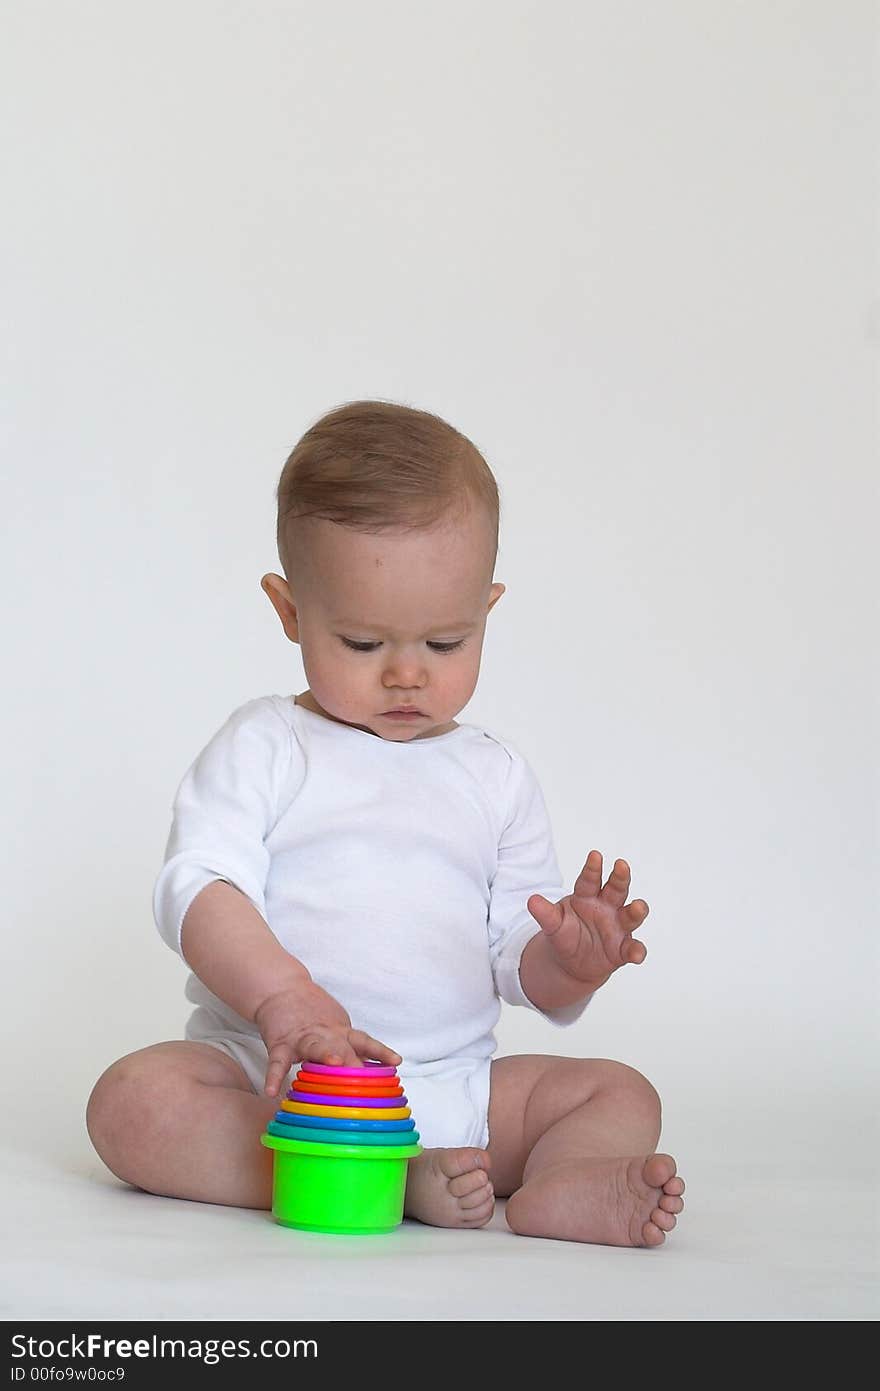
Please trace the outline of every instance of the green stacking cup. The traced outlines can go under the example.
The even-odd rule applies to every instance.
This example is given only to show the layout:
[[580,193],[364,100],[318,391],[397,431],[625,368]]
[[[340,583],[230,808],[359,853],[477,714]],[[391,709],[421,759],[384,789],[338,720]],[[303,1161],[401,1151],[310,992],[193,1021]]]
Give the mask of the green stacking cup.
[[274,1151],[272,1213],[278,1224],[303,1230],[344,1234],[388,1233],[402,1222],[408,1160],[422,1152],[419,1143],[389,1145],[330,1144],[288,1139],[264,1132],[260,1143]]

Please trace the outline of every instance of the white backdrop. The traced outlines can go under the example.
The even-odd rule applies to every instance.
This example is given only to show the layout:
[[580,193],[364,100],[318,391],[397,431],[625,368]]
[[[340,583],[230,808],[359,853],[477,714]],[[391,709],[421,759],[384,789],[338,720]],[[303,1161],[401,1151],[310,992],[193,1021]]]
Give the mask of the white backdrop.
[[4,1087],[22,1122],[52,1094],[76,1129],[94,1078],[118,1055],[182,1032],[184,968],[155,934],[149,907],[179,777],[229,711],[256,694],[304,690],[302,666],[258,585],[274,569],[274,484],[293,441],[325,410],[353,397],[387,397],[443,414],[482,448],[502,489],[501,602],[490,617],[480,687],[462,716],[512,738],[542,779],[569,885],[591,847],[630,859],[634,894],[649,900],[646,965],[621,971],[570,1031],[508,1009],[500,1027],[500,1049],[617,1057],[645,1071],[665,1097],[667,1148],[781,1138],[809,1141],[819,1109],[861,1119],[877,1046],[869,1011],[876,988],[876,390],[877,300],[871,4],[717,2],[338,4],[30,0],[5,12],[2,50],[3,166],[5,739]]

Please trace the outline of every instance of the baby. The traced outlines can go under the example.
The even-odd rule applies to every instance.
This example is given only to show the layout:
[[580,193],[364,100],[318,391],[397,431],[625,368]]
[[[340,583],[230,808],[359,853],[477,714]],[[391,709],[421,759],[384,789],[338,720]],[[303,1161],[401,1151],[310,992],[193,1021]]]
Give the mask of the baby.
[[506,1222],[518,1234],[615,1245],[658,1246],[675,1226],[685,1188],[671,1156],[654,1151],[660,1135],[660,1098],[642,1074],[616,1061],[537,1055],[492,1058],[501,1000],[537,1010],[558,1027],[573,1022],[617,968],[643,962],[647,949],[632,935],[649,913],[644,900],[629,901],[630,869],[618,858],[603,885],[603,856],[591,850],[570,894],[563,894],[544,798],[528,763],[506,738],[455,719],[476,688],[487,616],[505,590],[493,580],[498,540],[498,491],[488,464],[470,441],[435,415],[386,402],[362,401],[332,411],[304,434],[284,467],[278,487],[278,551],[285,577],[268,573],[260,582],[290,640],[299,644],[309,688],[298,696],[260,696],[235,711],[198,756],[178,787],[167,849],[152,901],[157,928],[191,969],[185,992],[195,1006],[182,1041],[163,1041],[124,1057],[105,1070],[88,1099],[87,1126],[95,1149],[117,1177],[155,1194],[270,1209],[273,1155],[258,1142],[300,1060],[359,1066],[366,1058],[396,1065],[425,1149],[409,1163],[404,1214],[428,1224],[472,1229],[490,1221],[496,1196],[507,1197]]

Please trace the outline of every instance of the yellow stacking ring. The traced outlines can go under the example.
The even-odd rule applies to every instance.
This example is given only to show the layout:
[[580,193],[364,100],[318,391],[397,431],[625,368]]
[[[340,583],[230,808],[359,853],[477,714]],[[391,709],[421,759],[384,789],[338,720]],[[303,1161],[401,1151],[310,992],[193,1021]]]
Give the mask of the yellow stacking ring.
[[392,1120],[409,1118],[411,1114],[410,1106],[391,1108],[378,1108],[350,1107],[330,1105],[317,1105],[281,1100],[281,1109],[299,1114],[340,1118],[350,1118],[374,1120]]

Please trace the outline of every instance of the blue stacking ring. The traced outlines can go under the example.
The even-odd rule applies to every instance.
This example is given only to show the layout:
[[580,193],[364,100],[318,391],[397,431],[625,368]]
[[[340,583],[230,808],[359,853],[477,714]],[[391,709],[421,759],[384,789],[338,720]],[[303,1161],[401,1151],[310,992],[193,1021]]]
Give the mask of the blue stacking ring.
[[414,1129],[415,1123],[412,1117],[397,1120],[383,1121],[365,1120],[353,1118],[314,1117],[303,1114],[278,1110],[272,1120],[286,1125],[307,1126],[323,1129],[354,1131],[408,1131]]
[[[356,1133],[304,1128],[280,1124],[270,1120],[266,1126],[269,1134],[306,1142],[330,1144],[381,1146],[398,1145],[402,1142],[400,1132],[385,1133],[367,1132]],[[419,1134],[416,1130],[406,1134],[406,1144],[418,1142]]]

